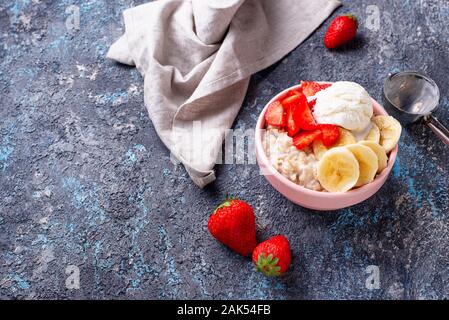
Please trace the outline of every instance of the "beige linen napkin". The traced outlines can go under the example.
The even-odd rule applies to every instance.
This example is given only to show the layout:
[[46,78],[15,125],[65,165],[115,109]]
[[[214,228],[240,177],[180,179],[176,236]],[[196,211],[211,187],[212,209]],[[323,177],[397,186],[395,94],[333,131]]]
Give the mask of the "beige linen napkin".
[[123,36],[112,45],[107,56],[121,63],[136,66],[144,78],[144,100],[151,119],[159,136],[177,160],[183,163],[190,176],[198,186],[203,187],[215,179],[213,168],[220,153],[225,131],[230,128],[243,102],[251,75],[269,66],[282,58],[308,37],[341,3],[336,0],[159,0],[135,7],[124,12],[126,30]]

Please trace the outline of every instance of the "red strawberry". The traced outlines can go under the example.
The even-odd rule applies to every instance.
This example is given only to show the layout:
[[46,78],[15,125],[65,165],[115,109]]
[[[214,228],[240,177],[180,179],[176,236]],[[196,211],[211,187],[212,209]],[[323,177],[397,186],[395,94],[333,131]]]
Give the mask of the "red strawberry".
[[315,106],[316,104],[316,99],[315,99],[311,101],[310,100],[309,105],[309,106],[312,111]]
[[286,94],[285,96],[286,98],[297,95],[301,93],[301,90],[299,89],[291,89],[293,90],[289,90]]
[[257,244],[256,239],[256,230],[254,213],[252,207],[244,201],[232,199],[226,199],[226,201],[217,208],[211,216],[208,223],[208,228],[211,234],[219,241],[238,253],[244,256],[248,255],[253,251]]
[[340,131],[338,126],[331,124],[322,124],[318,127],[320,127],[322,134],[322,140],[323,144],[327,147],[332,147],[338,140],[340,136]]
[[301,98],[298,94],[289,97],[283,100],[282,103],[284,107],[284,110],[287,110],[287,126],[288,136],[292,137],[297,134],[300,130],[300,118],[299,120],[300,112],[300,107]]
[[316,82],[306,81],[301,81],[301,88],[303,93],[306,97],[310,97],[313,96],[320,91],[325,89],[331,86],[331,84],[320,84]]
[[303,93],[299,96],[300,98],[298,112],[299,125],[301,129],[306,130],[314,130],[318,128],[318,126],[313,116],[308,103],[307,99]]
[[284,127],[286,124],[286,119],[283,106],[282,105],[279,101],[274,101],[276,102],[271,103],[268,108],[265,115],[265,121],[266,121],[268,125],[270,125],[278,127]]
[[298,150],[302,150],[307,147],[313,143],[313,141],[317,140],[321,138],[322,134],[320,129],[316,129],[318,130],[302,132],[297,135],[293,138],[293,144]]
[[284,236],[279,235],[271,238],[268,240],[258,245],[254,250],[252,256],[253,263],[256,265],[257,271],[261,272],[267,276],[279,276],[285,273],[289,267],[291,263],[291,252],[289,244],[288,239]]
[[299,122],[300,123],[298,108],[299,109],[298,105],[289,105],[288,109],[287,110],[287,130],[288,136],[292,137],[297,134],[300,130]]
[[289,96],[282,100],[281,103],[284,107],[284,109],[290,105],[295,104],[299,104],[301,97],[300,98],[301,93],[297,93]]
[[356,17],[350,14],[346,15],[340,16],[333,20],[328,29],[325,35],[324,40],[325,46],[329,49],[333,49],[338,47],[349,42],[356,37],[358,25],[358,22]]

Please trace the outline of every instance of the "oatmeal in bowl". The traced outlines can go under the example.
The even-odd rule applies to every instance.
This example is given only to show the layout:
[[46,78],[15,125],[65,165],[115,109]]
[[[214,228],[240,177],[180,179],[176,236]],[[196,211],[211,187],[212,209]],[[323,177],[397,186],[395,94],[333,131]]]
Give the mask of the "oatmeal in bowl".
[[322,188],[317,178],[316,169],[318,161],[310,147],[304,150],[298,150],[293,144],[293,139],[284,131],[272,126],[268,126],[263,137],[263,146],[267,157],[272,165],[278,172],[291,181],[310,190],[322,191]]
[[397,146],[401,133],[401,126],[395,119],[387,115],[384,109],[373,99],[363,87],[353,82],[342,81],[334,83],[303,82],[280,93],[268,103],[259,117],[256,129],[256,152],[258,163],[262,172],[273,187],[293,202],[308,208],[320,210],[334,210],[350,206],[365,200],[377,192],[386,180],[393,166],[397,152]]

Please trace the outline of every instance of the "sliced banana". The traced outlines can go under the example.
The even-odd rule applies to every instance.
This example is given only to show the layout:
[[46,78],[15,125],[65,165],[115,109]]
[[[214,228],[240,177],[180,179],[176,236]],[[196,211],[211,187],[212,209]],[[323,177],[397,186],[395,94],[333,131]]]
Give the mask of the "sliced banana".
[[334,148],[326,152],[318,163],[317,168],[317,177],[322,187],[329,192],[346,192],[354,187],[359,179],[360,174],[359,163],[353,153],[344,147],[340,147],[338,148]]
[[[332,148],[339,147],[347,145],[356,143],[357,141],[353,134],[349,131],[343,128],[339,128],[340,133],[340,137],[336,143]],[[329,150],[322,142],[321,140],[315,140],[312,145],[313,151],[317,159],[321,159],[325,152]]]
[[388,162],[388,158],[384,148],[377,143],[376,143],[372,141],[360,141],[359,143],[370,148],[376,155],[378,159],[378,169],[377,173],[379,173],[384,170],[387,166]]
[[339,147],[348,145],[353,144],[355,144],[357,141],[354,135],[348,130],[343,128],[339,128],[340,130],[340,135],[339,139],[334,147]]
[[361,144],[353,144],[343,147],[348,149],[349,151],[353,153],[359,164],[359,168],[360,172],[358,180],[355,186],[359,187],[372,182],[373,181],[378,170],[378,159],[375,152],[368,147]]
[[390,116],[380,115],[382,116],[377,116],[373,118],[373,122],[379,127],[380,131],[380,144],[385,150],[387,154],[398,144],[401,134],[402,128],[399,122],[394,118]]
[[378,126],[376,124],[372,123],[372,127],[371,129],[365,137],[364,140],[368,141],[372,141],[376,143],[379,143],[380,141],[380,130]]

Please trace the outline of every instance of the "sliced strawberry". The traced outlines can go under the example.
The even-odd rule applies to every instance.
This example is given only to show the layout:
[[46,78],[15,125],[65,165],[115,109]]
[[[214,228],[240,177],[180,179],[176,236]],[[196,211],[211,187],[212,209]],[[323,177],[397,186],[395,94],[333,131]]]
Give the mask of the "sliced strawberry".
[[299,111],[298,113],[299,106],[294,104],[290,104],[287,108],[287,131],[289,136],[292,137],[297,134],[300,130],[300,126]]
[[314,141],[320,139],[322,135],[321,130],[317,129],[317,130],[305,132],[302,132],[297,135],[293,138],[293,144],[297,149],[302,150],[307,147],[311,145]]
[[332,147],[338,140],[340,136],[340,131],[338,126],[331,124],[321,124],[319,126],[322,133],[322,140],[323,144],[327,147]]
[[301,129],[308,131],[314,130],[318,129],[318,127],[317,123],[316,123],[311,111],[306,97],[302,94],[299,96],[301,97],[298,110],[299,114],[298,118],[299,120],[299,125]]
[[299,120],[300,112],[299,107],[301,102],[301,98],[299,94],[298,94],[285,98],[282,102],[283,107],[286,112],[286,117],[288,136],[292,137],[300,131],[300,118]]
[[301,99],[301,94],[300,92],[293,95],[291,95],[282,100],[281,102],[284,107],[285,108],[286,108],[290,105],[294,104],[298,105],[300,103]]
[[283,105],[278,101],[274,101],[276,102],[271,103],[268,108],[265,115],[265,121],[266,121],[268,125],[270,125],[278,127],[284,127],[286,124],[286,118]]
[[311,101],[310,100],[309,105],[310,109],[313,110],[314,106],[315,108],[316,102],[317,99],[315,99]]
[[331,84],[320,84],[316,82],[306,81],[302,81],[301,84],[301,88],[303,93],[308,97],[313,96],[318,92],[327,88],[331,86]]
[[291,89],[293,90],[289,90],[286,94],[285,96],[286,98],[289,97],[293,96],[298,95],[302,92],[301,91],[300,89]]

